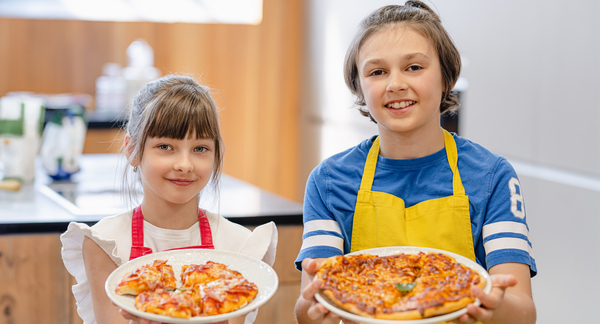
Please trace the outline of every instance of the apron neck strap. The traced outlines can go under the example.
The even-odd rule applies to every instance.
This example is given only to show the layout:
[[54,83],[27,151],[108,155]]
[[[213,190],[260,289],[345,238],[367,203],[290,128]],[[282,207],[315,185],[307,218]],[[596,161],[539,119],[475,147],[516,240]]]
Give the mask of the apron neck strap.
[[[453,176],[453,189],[454,195],[465,196],[465,191],[458,171],[457,164],[458,157],[456,144],[452,135],[443,128],[444,136],[444,140],[447,157]],[[378,136],[373,142],[368,154],[365,165],[361,182],[360,191],[371,191],[378,159],[380,146],[380,137]]]
[[[142,213],[141,205],[134,210],[132,217],[132,246],[130,254],[130,261],[141,256],[153,253],[153,251],[149,248],[144,246],[143,220],[143,213]],[[210,225],[207,217],[203,211],[199,208],[198,220],[199,218],[199,225],[201,236],[201,246],[187,247],[188,248],[195,248],[214,249]]]
[[143,227],[143,215],[141,205],[134,210],[132,218],[132,246],[143,246],[144,242]]
[[461,180],[460,175],[458,171],[457,164],[458,157],[456,143],[452,135],[447,131],[443,128],[445,144],[446,152],[450,167],[453,173],[453,190],[455,196],[465,196],[465,190]]
[[360,191],[371,191],[375,173],[378,158],[379,154],[380,144],[380,137],[378,136],[373,142],[368,154],[365,165],[361,182]]

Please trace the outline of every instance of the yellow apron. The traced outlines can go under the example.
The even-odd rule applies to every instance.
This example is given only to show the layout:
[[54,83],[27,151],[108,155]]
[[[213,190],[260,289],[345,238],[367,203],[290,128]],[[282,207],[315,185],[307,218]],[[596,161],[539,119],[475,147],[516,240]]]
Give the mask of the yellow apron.
[[396,246],[419,246],[447,250],[464,256],[475,261],[469,209],[469,201],[464,189],[457,166],[457,153],[456,144],[451,134],[444,130],[446,151],[450,167],[453,173],[453,195],[421,202],[407,209],[403,200],[388,193],[371,191],[379,150],[379,137],[375,140],[369,152],[365,166],[354,214],[351,247],[351,252],[377,247]]
[[355,209],[351,245],[351,252],[377,247],[396,246],[417,246],[441,249],[459,254],[476,261],[474,251],[469,209],[469,201],[464,189],[457,166],[457,151],[456,144],[451,134],[444,130],[446,152],[450,167],[453,173],[453,195],[446,197],[424,201],[406,209],[402,199],[387,193],[371,191],[379,152],[379,137],[374,141],[367,158]]

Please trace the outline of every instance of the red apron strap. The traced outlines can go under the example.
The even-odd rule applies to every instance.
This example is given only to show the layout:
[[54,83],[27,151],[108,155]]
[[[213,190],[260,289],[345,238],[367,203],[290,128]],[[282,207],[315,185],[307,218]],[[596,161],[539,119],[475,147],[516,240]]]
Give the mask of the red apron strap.
[[[149,248],[144,246],[143,225],[143,214],[140,206],[134,210],[132,220],[132,244],[129,261],[141,256],[153,253],[153,251]],[[191,249],[195,248],[202,249],[214,249],[211,230],[209,222],[204,212],[199,208],[199,225],[201,237],[201,246],[193,246],[170,249],[168,250]]]
[[211,230],[209,222],[207,217],[201,209],[199,209],[199,224],[201,236],[201,244],[202,244],[200,248],[210,249],[214,249]]
[[130,261],[138,257],[149,254],[153,252],[151,249],[144,246],[143,223],[143,216],[141,206],[138,206],[134,211],[132,217],[132,245],[130,253]]

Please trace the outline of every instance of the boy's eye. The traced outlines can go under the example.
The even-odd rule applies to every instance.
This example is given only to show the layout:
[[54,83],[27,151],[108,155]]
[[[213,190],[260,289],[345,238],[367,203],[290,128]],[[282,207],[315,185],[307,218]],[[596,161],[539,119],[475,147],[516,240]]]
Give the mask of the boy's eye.
[[381,70],[374,70],[376,71],[372,71],[369,75],[370,76],[378,76],[383,74],[383,71]]
[[417,65],[412,65],[408,67],[407,70],[412,71],[416,71],[422,69],[422,67]]

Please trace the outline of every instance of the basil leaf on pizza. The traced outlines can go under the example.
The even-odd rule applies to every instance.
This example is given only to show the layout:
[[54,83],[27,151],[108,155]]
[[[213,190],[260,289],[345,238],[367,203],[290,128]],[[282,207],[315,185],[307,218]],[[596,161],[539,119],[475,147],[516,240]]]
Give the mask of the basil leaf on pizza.
[[396,289],[397,289],[402,292],[406,291],[410,291],[412,289],[416,286],[416,282],[412,282],[414,283],[395,283]]

